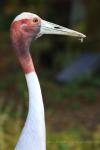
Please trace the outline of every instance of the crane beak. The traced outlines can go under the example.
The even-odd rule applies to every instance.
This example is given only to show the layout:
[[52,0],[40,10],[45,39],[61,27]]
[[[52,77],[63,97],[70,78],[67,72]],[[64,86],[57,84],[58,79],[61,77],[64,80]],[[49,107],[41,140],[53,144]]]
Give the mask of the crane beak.
[[61,35],[72,36],[77,37],[81,39],[85,38],[86,36],[83,34],[79,32],[69,29],[59,25],[49,22],[45,21],[46,20],[41,20],[41,23],[40,34],[50,34]]

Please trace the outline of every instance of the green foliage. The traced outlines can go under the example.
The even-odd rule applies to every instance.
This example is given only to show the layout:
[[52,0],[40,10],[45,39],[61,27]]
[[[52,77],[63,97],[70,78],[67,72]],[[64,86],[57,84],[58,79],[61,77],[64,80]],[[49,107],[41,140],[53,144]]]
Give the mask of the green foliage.
[[96,93],[92,90],[87,90],[89,91],[85,91],[83,97],[86,101],[91,102],[91,103],[96,101]]
[[20,0],[9,0],[7,1],[11,4],[18,4]]
[[69,149],[66,144],[59,144],[58,148],[59,146],[58,150],[68,150]]
[[76,110],[80,109],[80,103],[78,102],[74,102],[71,106],[72,110]]
[[[88,136],[88,132],[83,130],[72,129],[67,132],[59,133],[50,132],[47,132],[47,150],[51,149],[54,150],[74,150],[72,149],[77,150],[93,150],[94,147],[96,149],[94,150],[98,150],[100,147],[100,141],[96,142],[95,143],[96,137],[95,140],[93,139],[92,138],[93,135],[89,133],[89,134]],[[88,139],[84,139],[84,134],[88,137],[89,135],[89,138]],[[96,144],[96,143],[98,143],[97,147]],[[97,134],[96,131],[95,134]],[[49,143],[48,141],[49,138]]]
[[3,150],[10,149],[14,149],[15,144],[17,140],[21,129],[22,124],[22,120],[19,115],[19,117],[16,116],[12,117],[11,112],[10,103],[7,107],[6,105],[6,109],[0,113],[0,140],[1,138],[0,143],[0,149]]

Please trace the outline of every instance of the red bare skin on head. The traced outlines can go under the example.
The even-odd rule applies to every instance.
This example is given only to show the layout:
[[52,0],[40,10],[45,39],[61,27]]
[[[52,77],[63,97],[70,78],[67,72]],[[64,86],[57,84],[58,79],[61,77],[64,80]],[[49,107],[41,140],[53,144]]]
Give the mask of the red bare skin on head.
[[39,26],[34,25],[32,21],[32,20],[27,19],[23,19],[18,21],[13,22],[11,26],[10,35],[13,47],[14,47],[14,50],[21,66],[24,72],[24,73],[28,73],[34,71],[34,67],[31,56],[29,50],[30,44],[33,38],[35,38],[39,32],[40,29]]

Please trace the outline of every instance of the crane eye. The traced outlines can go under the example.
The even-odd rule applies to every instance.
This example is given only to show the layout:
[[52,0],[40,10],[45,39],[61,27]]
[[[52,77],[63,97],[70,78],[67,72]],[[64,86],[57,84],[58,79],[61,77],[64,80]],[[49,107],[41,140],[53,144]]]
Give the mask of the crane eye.
[[33,18],[33,22],[36,23],[38,22],[38,19],[37,18]]

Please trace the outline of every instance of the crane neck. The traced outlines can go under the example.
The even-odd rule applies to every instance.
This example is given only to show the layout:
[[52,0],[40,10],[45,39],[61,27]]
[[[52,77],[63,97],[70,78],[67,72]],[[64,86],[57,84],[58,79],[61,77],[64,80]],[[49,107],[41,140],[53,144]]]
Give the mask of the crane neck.
[[29,46],[26,46],[29,44],[22,43],[24,42],[20,43],[18,42],[19,45],[16,46],[15,44],[15,46],[16,50],[15,48],[15,53],[19,62],[22,69],[25,74],[32,72],[34,72],[35,71],[32,59],[29,49]]
[[27,83],[29,95],[29,106],[28,115],[23,129],[17,145],[16,146],[15,150],[46,150],[46,146],[45,131],[45,124],[44,107],[42,97],[40,86],[36,73],[37,72],[32,72],[25,74],[25,76]]
[[22,34],[19,29],[19,23],[17,22],[13,22],[15,23],[12,23],[10,31],[10,36],[14,52],[16,55],[19,62],[24,73],[28,73],[34,71],[34,67],[30,53],[29,49],[32,39],[31,37],[27,37],[26,34]]

